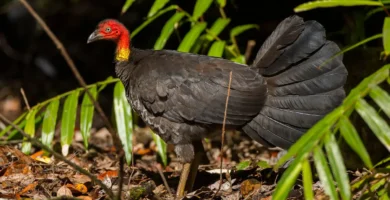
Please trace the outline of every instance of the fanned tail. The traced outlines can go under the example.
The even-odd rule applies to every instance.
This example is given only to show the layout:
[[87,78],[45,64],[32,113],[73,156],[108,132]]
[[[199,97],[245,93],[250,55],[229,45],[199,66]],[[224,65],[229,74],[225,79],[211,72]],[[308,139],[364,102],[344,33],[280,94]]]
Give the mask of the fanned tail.
[[315,21],[303,21],[299,16],[293,16],[282,21],[260,49],[251,67],[267,78],[268,95],[264,106],[258,115],[241,129],[250,136],[250,137],[262,143],[266,143],[271,146],[277,146],[285,149],[289,147],[317,122],[341,103],[345,96],[345,92],[343,88],[347,78],[348,73],[342,61],[341,55],[324,64],[324,62],[340,51],[339,47],[333,42],[326,40],[325,30],[322,25]]

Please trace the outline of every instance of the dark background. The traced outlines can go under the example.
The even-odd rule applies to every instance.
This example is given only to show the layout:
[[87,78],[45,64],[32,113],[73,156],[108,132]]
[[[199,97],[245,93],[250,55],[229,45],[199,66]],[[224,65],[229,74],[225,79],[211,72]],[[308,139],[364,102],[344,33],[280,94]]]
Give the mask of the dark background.
[[[75,88],[80,87],[61,55],[47,35],[18,1],[0,1],[0,100],[12,96],[20,97],[20,88],[23,86],[31,106],[48,98]],[[119,15],[125,0],[98,1],[94,0],[36,0],[29,1],[43,19],[63,43],[84,78],[88,84],[103,80],[110,76],[115,76],[113,58],[115,45],[110,42],[100,42],[87,45],[86,40],[99,21],[106,18],[115,18],[123,22],[131,31],[140,25],[145,19],[153,0],[137,0],[125,14]],[[260,25],[260,30],[250,30],[241,35],[237,39],[242,52],[245,51],[247,40],[256,40],[255,52],[282,19],[294,14],[293,8],[306,1],[294,0],[265,1],[233,0],[228,0],[225,12],[232,20],[226,30],[238,25],[252,23]],[[317,20],[325,27],[328,33],[328,38],[338,43],[343,48],[367,37],[381,32],[385,12],[379,12],[364,22],[364,18],[367,12],[376,7],[337,7],[339,8],[317,9],[297,14],[307,20]],[[379,53],[384,50],[380,39],[347,53],[344,57],[345,63],[350,73],[346,87],[347,91],[357,85],[362,79],[378,69],[385,63],[379,60]],[[165,22],[175,11],[171,11],[150,24],[133,39],[132,45],[141,48],[152,48]],[[220,16],[216,5],[212,4],[204,18],[210,25]],[[195,0],[188,0],[182,1],[174,0],[167,4],[177,4],[191,14],[195,4]],[[108,112],[113,101],[110,97],[112,90],[104,90],[99,99]],[[179,43],[178,39],[173,33],[165,48],[170,49],[176,49]],[[180,30],[182,38],[187,31],[189,26],[183,26]],[[228,31],[224,31],[220,37],[228,39]]]

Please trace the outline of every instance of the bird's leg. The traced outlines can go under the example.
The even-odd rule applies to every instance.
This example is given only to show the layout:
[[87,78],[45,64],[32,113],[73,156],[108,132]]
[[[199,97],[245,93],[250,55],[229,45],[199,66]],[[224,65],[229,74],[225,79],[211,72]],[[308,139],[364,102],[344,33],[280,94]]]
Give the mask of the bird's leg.
[[180,197],[179,198],[184,196],[185,192],[189,192],[191,191],[195,181],[199,165],[203,156],[205,155],[203,146],[202,141],[195,141],[193,142],[194,152],[194,158],[191,162],[187,162],[183,164],[183,167],[179,182],[179,184],[177,190],[177,197]]
[[191,163],[184,163],[179,182],[177,190],[177,194],[176,194],[178,198],[180,198],[184,196],[186,183],[187,183],[188,176],[190,172],[191,167]]

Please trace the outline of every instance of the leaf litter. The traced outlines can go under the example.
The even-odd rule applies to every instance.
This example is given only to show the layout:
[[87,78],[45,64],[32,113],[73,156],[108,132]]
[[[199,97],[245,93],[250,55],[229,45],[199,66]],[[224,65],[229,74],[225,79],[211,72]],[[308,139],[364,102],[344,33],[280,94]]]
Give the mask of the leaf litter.
[[[273,171],[267,163],[271,163],[277,154],[277,150],[270,150],[253,141],[237,132],[227,134],[224,157],[220,158],[220,144],[217,137],[214,141],[205,140],[204,144],[207,156],[200,165],[194,187],[194,191],[187,194],[186,199],[210,199],[219,186],[219,163],[221,158],[224,162],[223,168],[223,183],[216,198],[225,200],[236,199],[270,199],[278,177],[278,172]],[[108,197],[98,185],[93,183],[89,177],[76,171],[65,163],[47,155],[38,149],[29,157],[20,151],[20,145],[6,145],[0,147],[0,198],[8,198],[19,199],[23,198],[38,199],[47,199],[64,196],[85,199],[104,199]],[[171,199],[157,168],[157,164],[163,166],[158,154],[157,149],[148,129],[136,127],[134,135],[134,161],[132,166],[125,166],[124,183],[122,187],[122,199]],[[118,173],[119,165],[110,134],[104,127],[91,133],[89,149],[85,151],[81,140],[73,141],[67,158],[93,174],[115,193],[118,191]],[[179,180],[181,165],[174,153],[172,146],[168,145],[168,166],[163,167],[163,174],[167,180],[171,193],[175,192]],[[290,193],[289,199],[303,199],[302,187],[298,183]],[[326,197],[321,187],[316,187],[315,192],[316,197]],[[58,141],[53,148],[60,152]],[[77,138],[80,133],[76,130],[75,137]],[[318,185],[314,184],[313,188]]]

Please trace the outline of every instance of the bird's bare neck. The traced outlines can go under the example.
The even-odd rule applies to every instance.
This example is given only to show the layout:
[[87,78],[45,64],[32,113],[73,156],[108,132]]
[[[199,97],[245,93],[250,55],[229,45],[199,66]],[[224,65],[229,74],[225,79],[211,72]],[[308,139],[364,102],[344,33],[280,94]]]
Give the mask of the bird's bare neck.
[[117,45],[116,53],[115,57],[116,61],[128,61],[130,56],[131,51],[130,46],[130,39],[128,31],[127,30],[123,32],[118,40]]

